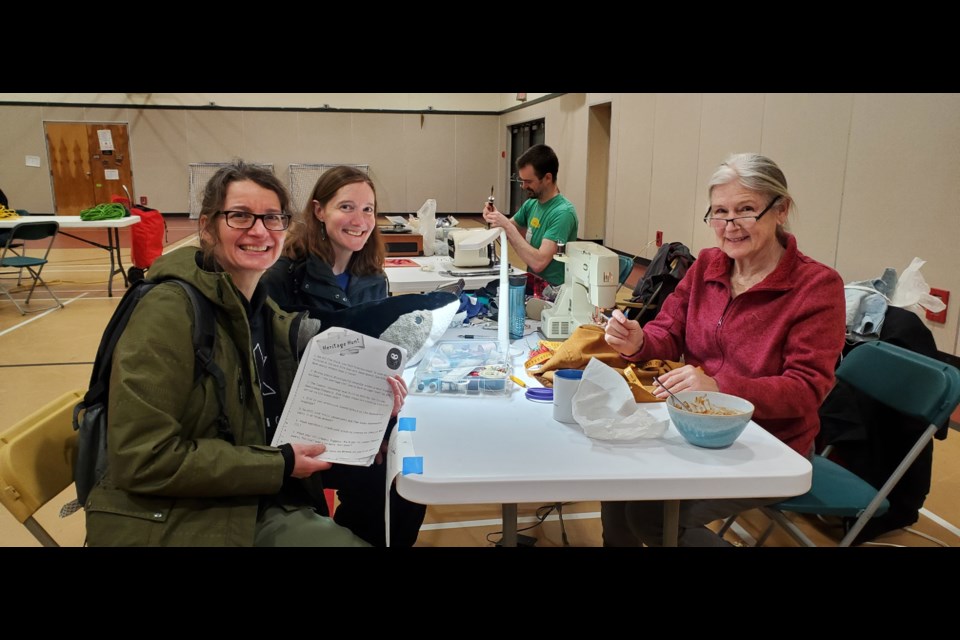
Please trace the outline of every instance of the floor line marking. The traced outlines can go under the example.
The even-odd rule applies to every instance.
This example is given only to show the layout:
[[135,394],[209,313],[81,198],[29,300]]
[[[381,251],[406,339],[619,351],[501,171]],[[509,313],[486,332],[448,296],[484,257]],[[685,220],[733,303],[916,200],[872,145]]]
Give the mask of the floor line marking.
[[959,528],[936,514],[922,507],[918,512],[948,530],[960,538],[960,528]]
[[[40,319],[53,312],[59,310],[59,307],[54,307],[19,323],[7,329],[0,332],[0,336],[5,335],[30,323]],[[63,302],[64,306],[68,305],[87,295],[85,293],[67,301]]]

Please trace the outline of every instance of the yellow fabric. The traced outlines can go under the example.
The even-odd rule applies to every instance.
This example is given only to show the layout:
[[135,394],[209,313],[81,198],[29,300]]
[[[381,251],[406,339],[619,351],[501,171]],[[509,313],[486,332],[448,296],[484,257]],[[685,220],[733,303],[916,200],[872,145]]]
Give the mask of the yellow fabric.
[[0,434],[0,502],[22,523],[32,516],[39,508],[55,497],[73,482],[73,467],[76,450],[77,435],[72,426],[73,407],[83,398],[83,391],[74,391],[63,395],[17,423]]
[[0,204],[0,220],[11,219],[19,219],[20,217],[18,213],[14,210],[9,209]]
[[682,363],[656,359],[641,363],[634,363],[626,361],[604,340],[604,328],[594,325],[580,325],[565,342],[557,343],[540,341],[540,347],[546,349],[545,353],[534,357],[526,362],[527,372],[545,386],[552,387],[554,371],[560,369],[584,369],[592,358],[596,358],[619,372],[626,380],[637,402],[663,402],[653,394],[654,386],[653,377],[682,366]]

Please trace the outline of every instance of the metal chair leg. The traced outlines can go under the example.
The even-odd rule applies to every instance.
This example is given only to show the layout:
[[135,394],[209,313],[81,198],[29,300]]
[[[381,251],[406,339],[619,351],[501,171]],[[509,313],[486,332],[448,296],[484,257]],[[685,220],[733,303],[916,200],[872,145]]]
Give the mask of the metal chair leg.
[[722,537],[729,529],[737,519],[737,515],[732,515],[725,520],[724,523],[718,531],[718,535]]
[[772,532],[775,526],[775,524],[772,520],[768,525],[764,531],[757,540],[755,546],[758,547],[762,547]]
[[762,508],[763,512],[786,531],[794,540],[803,546],[810,547],[816,547],[817,545],[781,512],[775,509],[769,508]]

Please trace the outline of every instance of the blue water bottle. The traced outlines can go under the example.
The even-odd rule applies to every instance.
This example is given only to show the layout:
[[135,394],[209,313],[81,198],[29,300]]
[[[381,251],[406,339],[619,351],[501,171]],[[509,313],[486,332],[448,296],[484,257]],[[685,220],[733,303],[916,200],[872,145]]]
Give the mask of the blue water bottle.
[[518,339],[523,337],[525,320],[526,315],[525,310],[525,292],[527,279],[525,275],[510,275],[509,280],[509,335],[511,339]]

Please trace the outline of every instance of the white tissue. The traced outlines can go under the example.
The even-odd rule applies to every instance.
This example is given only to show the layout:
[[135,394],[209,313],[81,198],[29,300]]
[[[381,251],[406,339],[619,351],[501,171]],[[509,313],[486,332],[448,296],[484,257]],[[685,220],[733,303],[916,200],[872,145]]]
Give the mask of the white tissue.
[[918,306],[935,313],[945,310],[947,305],[939,298],[930,294],[930,288],[920,270],[926,262],[917,256],[899,277],[892,298],[891,305],[912,310],[922,315],[922,311],[916,307]]
[[657,420],[636,402],[625,379],[614,369],[593,357],[585,369],[580,385],[572,400],[573,417],[588,437],[600,440],[626,441],[644,438],[657,438],[664,434],[668,426],[669,419]]

